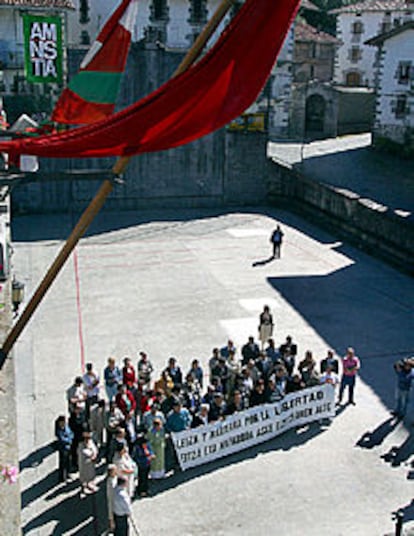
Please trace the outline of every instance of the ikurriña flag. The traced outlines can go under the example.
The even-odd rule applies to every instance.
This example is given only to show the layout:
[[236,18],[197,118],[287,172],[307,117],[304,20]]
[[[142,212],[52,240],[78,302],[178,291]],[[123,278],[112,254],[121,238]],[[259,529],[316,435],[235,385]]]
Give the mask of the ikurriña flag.
[[183,145],[217,130],[236,118],[253,103],[263,88],[299,6],[300,0],[246,0],[236,15],[214,45],[202,58],[183,73],[174,77],[153,92],[131,105],[96,123],[33,139],[26,138],[0,142],[0,151],[8,153],[11,161],[16,162],[21,154],[55,158],[76,158],[116,156],[129,156],[150,152],[162,151]]
[[121,79],[125,66],[129,50],[133,28],[137,17],[138,0],[123,0],[104,26],[81,63],[80,70],[70,81],[67,88],[63,91],[54,109],[51,119],[59,123],[76,125],[83,124],[90,124],[105,118],[113,113]]

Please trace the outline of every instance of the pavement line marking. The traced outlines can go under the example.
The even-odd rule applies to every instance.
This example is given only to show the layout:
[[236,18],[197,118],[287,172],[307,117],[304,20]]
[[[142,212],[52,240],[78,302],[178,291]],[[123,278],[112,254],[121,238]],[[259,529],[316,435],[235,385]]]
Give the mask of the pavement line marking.
[[75,249],[73,253],[74,271],[75,277],[76,299],[77,308],[78,324],[78,330],[80,350],[81,364],[81,368],[82,372],[85,372],[85,352],[83,334],[83,330],[82,315],[80,295],[80,282],[79,271],[77,250]]

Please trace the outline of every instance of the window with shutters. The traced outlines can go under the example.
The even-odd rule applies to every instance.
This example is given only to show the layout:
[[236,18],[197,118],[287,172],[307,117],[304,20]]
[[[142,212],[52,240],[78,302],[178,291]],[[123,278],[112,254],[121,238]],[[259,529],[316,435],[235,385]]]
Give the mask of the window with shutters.
[[399,95],[397,98],[395,105],[395,117],[399,119],[405,118],[408,112],[407,101],[407,96],[405,95]]
[[353,46],[349,51],[349,58],[351,62],[358,62],[361,58],[361,51],[360,47],[356,46]]
[[351,30],[352,34],[357,35],[359,35],[363,33],[363,24],[361,21],[357,21],[352,23],[352,28]]
[[207,22],[207,17],[208,13],[206,4],[207,4],[206,0],[190,0],[190,17],[189,22],[194,24],[203,23]]
[[397,74],[396,78],[397,78],[399,84],[402,84],[407,85],[410,81],[411,75],[412,73],[411,62],[407,61],[402,61],[401,63],[400,61],[397,70]]
[[163,21],[168,19],[168,8],[166,0],[153,0],[152,5],[151,3],[150,9],[151,13],[150,18],[151,21]]

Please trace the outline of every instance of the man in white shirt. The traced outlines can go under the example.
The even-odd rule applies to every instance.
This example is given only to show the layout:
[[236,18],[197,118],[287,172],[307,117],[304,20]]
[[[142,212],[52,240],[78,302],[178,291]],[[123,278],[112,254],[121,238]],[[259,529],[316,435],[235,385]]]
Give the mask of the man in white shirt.
[[114,500],[115,489],[117,485],[117,479],[118,481],[116,465],[112,464],[109,464],[107,469],[106,490],[107,503],[108,515],[109,527],[112,532],[115,528],[113,508]]
[[[334,367],[331,363],[326,366],[326,370],[325,373],[321,375],[319,381],[321,385],[322,385],[326,384],[331,386],[331,387],[335,392],[336,388],[336,387],[339,383],[339,379],[338,375],[334,372]],[[333,418],[332,417],[328,419],[328,422],[332,422]]]
[[84,412],[86,407],[87,391],[86,391],[82,377],[77,376],[75,379],[73,384],[67,391],[68,409],[70,414],[75,413],[75,407],[80,407]]
[[98,399],[100,388],[100,381],[99,376],[93,369],[92,363],[86,363],[86,372],[83,376],[83,380],[87,394],[86,406],[87,416],[89,418],[90,407],[94,404],[98,404]]
[[320,376],[320,384],[330,384],[334,388],[338,385],[339,381],[339,379],[338,375],[334,372],[333,367],[332,365],[328,364],[326,367],[325,373]]
[[115,536],[129,536],[129,527],[128,520],[132,513],[131,500],[128,491],[128,480],[123,476],[118,476],[117,485],[115,488],[113,498],[113,512],[115,527]]

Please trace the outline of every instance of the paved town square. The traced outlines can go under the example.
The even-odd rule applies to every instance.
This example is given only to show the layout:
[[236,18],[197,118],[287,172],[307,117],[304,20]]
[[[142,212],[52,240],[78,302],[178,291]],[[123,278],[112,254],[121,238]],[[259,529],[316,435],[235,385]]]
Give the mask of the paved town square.
[[[341,357],[351,345],[361,360],[361,372],[356,384],[355,405],[340,406],[331,425],[316,422],[229,457],[150,483],[150,497],[133,501],[134,520],[141,536],[175,535],[381,536],[394,533],[393,512],[403,509],[405,535],[414,527],[412,451],[414,414],[410,407],[405,423],[393,419],[395,376],[392,363],[414,353],[414,280],[353,248],[298,217],[278,210],[255,208],[229,211],[181,210],[101,214],[77,248],[16,345],[13,357],[15,361],[22,499],[22,533],[33,536],[68,535],[88,536],[103,535],[108,523],[105,502],[105,465],[98,466],[100,491],[94,495],[79,499],[80,484],[75,473],[71,483],[58,484],[57,454],[52,447],[55,418],[67,411],[65,391],[82,371],[83,362],[92,362],[101,375],[109,355],[120,361],[130,355],[135,366],[141,350],[145,350],[156,367],[155,378],[173,355],[186,373],[193,358],[198,358],[206,374],[212,348],[224,346],[230,337],[239,351],[250,335],[257,337],[258,317],[266,303],[275,317],[275,341],[278,346],[290,334],[298,345],[298,359],[309,349],[319,361],[330,347]],[[69,215],[20,217],[13,221],[14,272],[25,285],[28,299],[69,233],[73,221]],[[269,237],[277,222],[285,232],[281,258],[272,261]]]

